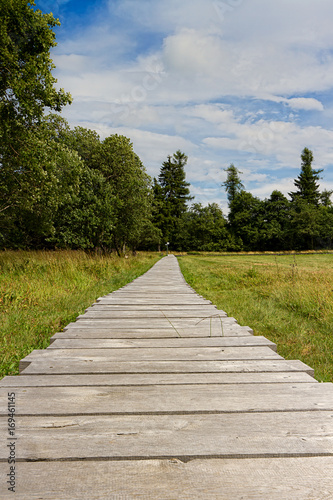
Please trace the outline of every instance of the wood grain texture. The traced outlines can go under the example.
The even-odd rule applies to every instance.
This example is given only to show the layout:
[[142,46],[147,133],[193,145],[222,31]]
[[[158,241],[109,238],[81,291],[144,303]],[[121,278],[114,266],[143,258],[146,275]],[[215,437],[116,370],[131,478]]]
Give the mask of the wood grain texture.
[[[16,415],[47,415],[130,414],[193,413],[266,412],[315,411],[324,410],[333,411],[333,384],[303,383],[299,384],[282,383],[280,384],[263,384],[259,386],[246,384],[232,385],[209,384],[133,386],[97,387],[60,387],[16,388],[17,402]],[[0,398],[6,398],[8,390],[0,387]],[[0,415],[6,416],[6,408],[0,408]]]
[[91,349],[128,348],[177,348],[212,347],[252,347],[265,346],[270,348],[275,351],[277,350],[276,345],[262,336],[247,336],[243,337],[217,337],[195,338],[156,339],[66,339],[58,338],[54,340],[48,349]]
[[24,358],[22,361],[28,362],[37,359],[57,359],[62,360],[66,358],[81,360],[90,360],[97,359],[102,361],[106,359],[109,361],[136,361],[157,360],[174,361],[181,360],[185,361],[218,360],[230,360],[281,359],[281,357],[269,347],[264,346],[248,346],[247,348],[239,347],[181,347],[176,348],[172,347],[145,347],[135,348],[131,347],[117,348],[96,348],[92,349],[74,348],[55,349],[49,348],[44,350],[34,351]]
[[[214,457],[223,458],[233,458],[290,456],[333,455],[333,412],[314,412],[310,412],[203,415],[153,415],[149,416],[135,415],[81,416],[19,417],[17,434],[20,460],[89,459],[132,459],[177,458],[183,461],[188,459]],[[4,461],[7,457],[6,440],[0,438],[0,460]],[[5,418],[0,418],[0,435],[5,434],[7,422]]]
[[[79,500],[83,499],[98,500],[265,500],[331,500],[333,496],[333,456],[297,458],[220,459],[196,459],[185,463],[176,458],[160,460],[46,462],[32,463],[18,463],[17,468],[18,474],[17,493],[13,494],[5,489],[4,482],[0,483],[1,498],[5,500],[16,498],[23,500]],[[0,464],[1,478],[8,472],[7,464]]]
[[20,377],[14,376],[7,376],[0,381],[0,387],[6,387],[10,388],[21,387],[83,386],[106,386],[129,385],[137,386],[150,385],[171,385],[194,384],[252,384],[275,383],[312,383],[316,382],[310,375],[304,372],[283,372],[235,373],[151,373],[143,374],[139,373],[121,374],[98,374],[80,375],[76,374],[72,375],[25,375]]
[[274,361],[266,360],[224,361],[131,361],[121,362],[95,359],[85,360],[71,359],[70,362],[67,360],[53,359],[45,360],[41,357],[35,361],[29,362],[22,362],[24,370],[21,375],[38,374],[89,374],[140,373],[214,373],[212,372],[223,373],[292,372],[305,372],[313,376],[313,369],[298,360],[291,361],[282,359]]
[[[68,327],[52,336],[51,340],[58,338],[107,339],[107,338],[124,339],[126,338],[131,339],[141,339],[150,338],[154,339],[171,338],[192,338],[215,337],[221,337],[221,328],[215,328],[209,329],[205,328],[171,329],[173,328],[162,329],[154,328],[150,329],[136,328],[128,329],[106,328],[72,328]],[[242,337],[252,335],[252,331],[246,327],[232,328],[223,328],[224,337]]]

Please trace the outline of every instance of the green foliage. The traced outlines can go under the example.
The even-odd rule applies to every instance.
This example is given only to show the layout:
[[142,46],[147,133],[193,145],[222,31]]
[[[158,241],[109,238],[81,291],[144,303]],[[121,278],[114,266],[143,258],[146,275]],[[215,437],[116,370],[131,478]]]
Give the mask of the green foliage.
[[265,219],[264,212],[264,204],[260,199],[245,191],[239,191],[231,203],[230,208],[229,219],[231,231],[236,237],[241,238],[245,250],[249,250],[260,247],[261,243],[261,231],[263,227]]
[[265,250],[282,250],[290,247],[290,239],[288,231],[291,217],[291,208],[290,203],[286,197],[278,190],[274,190],[271,195],[270,198],[264,201],[264,219],[263,230],[261,235],[262,247]]
[[[56,81],[51,72],[54,66],[50,57],[50,49],[56,45],[53,28],[60,23],[50,14],[43,14],[38,10],[33,9],[33,3],[26,0],[3,0],[0,5],[0,169],[0,246],[23,246],[38,245],[45,235],[53,232],[52,214],[56,211],[62,196],[71,195],[71,186],[75,189],[76,175],[79,159],[63,145],[49,145],[44,129],[39,126],[46,107],[59,111],[66,104],[71,102],[71,96],[62,90],[57,91],[54,86]],[[62,170],[63,178],[59,183],[58,170]]]
[[114,196],[112,187],[105,179],[102,174],[97,171],[90,169],[84,165],[80,178],[80,184],[79,189],[75,196],[66,203],[62,204],[56,215],[55,224],[55,235],[48,240],[58,247],[77,249],[100,249],[106,252],[112,247],[112,238],[115,221],[113,206]]
[[200,203],[195,203],[190,208],[182,217],[179,232],[176,236],[175,247],[179,250],[217,251],[228,250],[230,246],[230,237],[227,228],[226,221],[220,208],[216,203],[210,204],[204,208]]
[[99,161],[98,169],[112,186],[114,194],[114,200],[113,207],[115,219],[115,227],[113,233],[113,241],[118,253],[124,252],[126,245],[129,245],[134,251],[139,244],[145,229],[151,217],[151,200],[150,196],[151,188],[151,180],[138,156],[134,153],[132,144],[128,138],[116,134],[107,138],[102,142],[98,157]]
[[12,124],[21,125],[31,125],[32,122],[41,118],[45,107],[60,111],[64,105],[71,101],[71,97],[62,90],[57,91],[54,86],[56,81],[51,72],[54,68],[50,55],[50,49],[56,45],[53,28],[61,24],[51,14],[44,14],[39,10],[33,10],[34,3],[27,0],[2,0],[0,6],[0,59],[1,63],[0,84],[0,116],[3,128],[2,132],[6,132],[7,127],[12,128]]
[[41,126],[26,132],[25,141],[21,145],[19,157],[13,158],[12,167],[15,161],[16,167],[14,171],[10,171],[4,164],[0,170],[0,182],[3,204],[8,203],[7,208],[0,215],[0,233],[3,246],[22,248],[45,246],[45,240],[55,232],[54,217],[62,205],[68,203],[78,190],[83,165],[75,151],[70,150],[64,145],[50,140],[46,130]]
[[99,249],[110,252],[114,247],[120,255],[125,252],[126,245],[134,250],[141,244],[148,245],[149,239],[157,241],[158,235],[151,221],[152,202],[151,181],[139,158],[134,152],[130,140],[123,136],[113,135],[101,142],[98,135],[94,132],[81,127],[71,130],[66,120],[56,115],[49,115],[40,122],[39,126],[26,132],[25,141],[21,144],[20,155],[11,159],[16,162],[15,170],[9,172],[3,164],[0,170],[0,185],[2,189],[2,203],[4,208],[0,214],[0,248],[64,248]]
[[[233,191],[233,197],[230,202],[229,227],[230,232],[242,242],[241,247],[248,251],[257,250],[291,250],[296,249],[303,250],[319,248],[331,248],[332,242],[332,216],[331,191],[324,191],[320,193],[317,181],[322,170],[312,170],[313,153],[305,147],[301,155],[302,161],[301,175],[294,181],[299,190],[290,194],[291,202],[281,192],[274,190],[269,198],[263,201],[244,190]],[[226,170],[230,172],[230,177],[235,175],[235,169],[232,165]]]

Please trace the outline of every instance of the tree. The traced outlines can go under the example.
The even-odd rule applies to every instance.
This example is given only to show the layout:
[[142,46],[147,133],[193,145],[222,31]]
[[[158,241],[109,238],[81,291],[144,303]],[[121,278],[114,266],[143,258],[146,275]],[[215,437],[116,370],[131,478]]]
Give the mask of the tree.
[[154,179],[154,211],[155,215],[154,220],[155,225],[162,231],[164,242],[170,240],[177,231],[177,227],[182,216],[187,211],[187,201],[194,199],[190,195],[189,184],[186,180],[185,168],[188,158],[185,154],[179,150],[171,157],[169,155],[167,161],[163,162],[158,180]]
[[101,173],[88,167],[83,164],[79,188],[74,196],[64,201],[58,209],[55,219],[55,231],[54,236],[49,240],[57,246],[68,248],[89,249],[98,249],[107,252],[112,248],[113,242],[113,233],[115,225],[114,207],[114,196],[112,187],[105,179]]
[[318,221],[320,229],[320,240],[319,242],[321,247],[328,248],[332,248],[333,234],[333,206],[327,206],[321,205],[319,208]]
[[239,191],[230,205],[229,222],[231,232],[235,238],[241,238],[244,245],[244,249],[248,251],[253,250],[261,249],[264,224],[265,224],[264,209],[264,203],[260,199],[245,191]]
[[301,172],[297,179],[294,180],[294,183],[298,190],[289,194],[294,202],[298,198],[300,198],[306,202],[318,207],[320,199],[319,184],[316,183],[320,178],[319,174],[324,170],[314,170],[312,167],[313,157],[313,153],[308,148],[304,148],[301,155],[302,162],[301,167]]
[[[58,150],[54,156],[45,140],[45,131],[39,130],[45,107],[58,111],[66,104],[71,102],[71,95],[55,88],[56,79],[51,75],[54,66],[50,57],[50,49],[56,45],[53,28],[60,23],[50,14],[45,14],[33,8],[34,3],[27,0],[2,0],[0,4],[0,233],[4,245],[12,227],[17,233],[18,215],[21,220],[26,212],[26,222],[35,225],[36,221],[31,215],[36,212],[38,203],[42,203],[42,190],[47,191],[55,178],[50,171],[54,171],[56,158],[69,154],[67,150],[62,151]],[[47,150],[52,155],[46,159]],[[49,224],[45,215],[46,226]],[[27,234],[26,229],[22,233]],[[42,225],[36,227],[41,229]]]
[[227,177],[226,181],[221,185],[225,187],[227,194],[229,205],[231,204],[235,197],[244,187],[239,177],[240,171],[232,163],[227,169],[223,169],[227,172]]
[[229,237],[226,225],[226,221],[220,208],[216,203],[209,204],[205,208],[199,203],[194,203],[184,215],[181,230],[178,236],[178,247],[183,250],[216,251],[227,250],[229,242]]
[[317,239],[320,237],[320,226],[319,222],[320,218],[319,208],[314,204],[309,202],[301,197],[297,197],[291,204],[292,209],[291,212],[291,217],[289,229],[293,249],[306,250],[315,248]]
[[264,250],[281,250],[290,249],[290,241],[288,229],[289,227],[291,215],[291,204],[287,198],[278,190],[274,190],[269,198],[264,201],[264,220],[262,236],[262,240],[264,240]]
[[39,10],[33,10],[34,1],[26,0],[2,0],[0,6],[0,59],[1,63],[0,84],[0,115],[3,129],[15,123],[19,125],[30,125],[42,118],[45,106],[58,112],[66,104],[72,101],[70,95],[61,89],[57,91],[54,86],[57,80],[53,77],[51,72],[55,67],[50,57],[50,49],[56,45],[53,28],[61,24],[51,14],[44,14]]
[[15,171],[13,176],[6,168],[0,168],[0,179],[1,193],[4,198],[15,200],[4,212],[0,220],[0,230],[2,246],[15,247],[41,247],[48,246],[48,239],[55,234],[54,222],[57,213],[62,204],[67,203],[75,196],[79,188],[83,165],[77,153],[71,150],[64,144],[53,140],[48,127],[42,124],[35,129],[27,131],[24,143],[20,147],[20,156],[15,158]]
[[151,180],[144,167],[140,159],[133,150],[133,146],[129,138],[115,134],[107,138],[102,142],[96,163],[96,167],[106,180],[112,187],[114,195],[113,211],[114,215],[113,244],[119,255],[124,253],[126,245],[129,245],[133,251],[137,248],[143,236],[148,223],[151,219],[152,202],[151,195]]
[[71,149],[75,149],[79,155],[86,165],[88,167],[92,169],[99,170],[100,164],[101,143],[100,138],[96,131],[95,131],[78,126],[73,129],[68,131],[64,137],[62,133],[62,138]]
[[321,192],[320,197],[320,205],[324,206],[325,207],[331,207],[332,205],[331,197],[333,193],[333,190],[327,190],[325,189]]

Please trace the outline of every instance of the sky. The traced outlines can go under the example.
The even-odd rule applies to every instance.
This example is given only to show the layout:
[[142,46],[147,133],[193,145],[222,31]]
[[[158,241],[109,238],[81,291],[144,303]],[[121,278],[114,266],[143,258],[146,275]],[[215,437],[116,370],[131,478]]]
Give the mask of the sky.
[[36,6],[44,12],[53,12],[62,25],[55,29],[58,44],[51,54],[56,67],[54,74],[58,81],[57,86],[73,94],[73,104],[64,108],[62,114],[73,127],[78,125],[98,131],[102,139],[116,132],[129,138],[151,177],[157,177],[163,162],[179,149],[189,156],[185,174],[196,203],[218,203],[227,214],[227,197],[222,184],[226,178],[225,170],[232,162],[239,170],[245,189],[261,199],[268,198],[275,188],[286,195],[294,189],[294,179],[300,174],[302,150],[306,147],[313,151],[315,169],[323,169],[320,190],[333,188],[333,0],[56,0],[36,0]]

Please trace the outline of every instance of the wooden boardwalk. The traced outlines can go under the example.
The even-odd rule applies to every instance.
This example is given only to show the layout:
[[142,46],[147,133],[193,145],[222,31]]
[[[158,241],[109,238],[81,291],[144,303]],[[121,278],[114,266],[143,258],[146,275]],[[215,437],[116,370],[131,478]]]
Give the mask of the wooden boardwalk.
[[[33,499],[187,500],[204,499],[331,500],[333,496],[333,384],[316,382],[311,368],[299,361],[286,361],[277,352],[275,345],[264,337],[254,336],[250,327],[243,327],[196,293],[185,282],[175,257],[169,256],[161,260],[147,273],[121,289],[102,298],[62,332],[55,334],[48,349],[33,352],[20,362],[20,377],[7,377],[0,381],[0,445],[0,499]],[[15,428],[9,426],[8,407],[15,420]],[[16,458],[15,464],[8,464],[8,457]],[[11,479],[16,493],[9,489]]]

